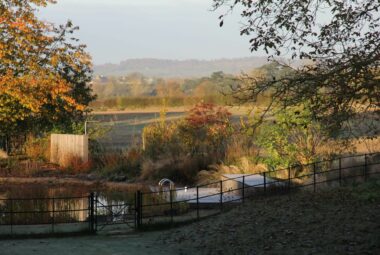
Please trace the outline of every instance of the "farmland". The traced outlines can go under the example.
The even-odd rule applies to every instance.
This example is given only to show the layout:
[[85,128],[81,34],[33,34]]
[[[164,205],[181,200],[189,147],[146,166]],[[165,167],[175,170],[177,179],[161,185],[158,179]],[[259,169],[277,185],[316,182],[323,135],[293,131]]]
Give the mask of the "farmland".
[[[103,114],[94,114],[94,120],[100,123],[93,123],[89,125],[89,128],[96,126],[98,128],[104,129],[105,133],[104,137],[99,138],[98,140],[102,146],[108,149],[122,149],[130,146],[139,144],[141,141],[141,136],[143,128],[147,125],[155,122],[159,120],[160,116],[160,112],[137,112],[133,113],[125,113]],[[184,116],[184,112],[171,112],[166,115],[166,121],[171,121],[176,120]]]
[[[132,146],[141,144],[141,136],[143,128],[147,125],[160,121],[160,112],[156,110],[152,111],[139,111],[117,112],[96,112],[92,115],[92,119],[98,122],[89,122],[89,129],[94,128],[102,129],[105,133],[104,137],[97,139],[100,144],[105,148],[109,150],[116,149],[124,149]],[[178,120],[186,115],[186,111],[180,111],[176,110],[167,112],[165,118],[166,121],[173,121]],[[245,108],[231,109],[232,114],[231,118],[233,122],[239,122],[240,117],[244,115]]]

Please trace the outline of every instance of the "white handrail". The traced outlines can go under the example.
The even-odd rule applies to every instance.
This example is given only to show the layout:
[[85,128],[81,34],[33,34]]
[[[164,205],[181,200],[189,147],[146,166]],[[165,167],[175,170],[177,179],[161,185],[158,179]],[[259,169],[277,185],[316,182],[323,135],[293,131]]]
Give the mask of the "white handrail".
[[175,186],[174,182],[167,178],[164,178],[160,180],[158,184],[161,188],[164,184],[169,183],[169,187],[171,191],[172,190],[176,187]]

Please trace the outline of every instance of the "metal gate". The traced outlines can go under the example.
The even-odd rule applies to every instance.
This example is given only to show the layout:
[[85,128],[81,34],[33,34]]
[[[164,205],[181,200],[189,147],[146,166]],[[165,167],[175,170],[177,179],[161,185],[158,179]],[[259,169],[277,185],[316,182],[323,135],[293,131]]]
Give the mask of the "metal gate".
[[100,231],[107,227],[119,225],[123,225],[125,226],[124,230],[136,230],[136,214],[135,203],[126,202],[122,201],[108,201],[105,199],[96,195],[95,198],[94,218],[95,222],[95,231]]

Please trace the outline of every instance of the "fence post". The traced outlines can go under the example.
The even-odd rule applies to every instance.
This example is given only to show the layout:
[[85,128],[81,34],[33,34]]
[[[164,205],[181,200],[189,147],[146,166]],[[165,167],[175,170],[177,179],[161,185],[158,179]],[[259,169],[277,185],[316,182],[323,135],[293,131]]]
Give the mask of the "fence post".
[[367,154],[365,154],[364,157],[365,157],[364,172],[364,180],[367,181],[367,171],[368,173],[367,168],[368,164],[367,159]]
[[11,204],[10,207],[10,217],[11,231],[11,235],[13,235],[13,199],[10,199]]
[[139,190],[137,190],[135,194],[135,224],[137,229],[140,229],[141,225],[141,219],[140,221],[141,215],[141,191]]
[[96,233],[97,231],[98,223],[97,218],[98,206],[97,208],[98,204],[98,193],[95,193],[94,206],[95,206],[94,213],[95,230]]
[[143,193],[139,191],[139,207],[140,205],[139,210],[139,226],[142,227],[143,225]]
[[264,181],[264,195],[266,195],[266,185],[267,187],[266,178],[266,172],[263,173]]
[[288,192],[290,192],[291,186],[291,168],[289,165],[288,170]]
[[170,210],[171,224],[173,224],[173,202],[172,189],[170,188]]
[[196,194],[197,198],[196,196],[197,200],[196,199],[197,206],[197,219],[199,220],[200,217],[199,212],[199,186],[197,186],[196,189]]
[[55,217],[55,200],[53,196],[52,201],[52,233],[54,233],[54,229]]
[[90,194],[90,231],[93,232],[94,232],[95,229],[94,224],[95,224],[94,219],[94,194],[92,191]]
[[244,204],[245,196],[245,175],[243,175],[242,188],[242,201]]
[[342,186],[342,169],[341,158],[339,158],[339,185]]
[[138,217],[138,198],[137,200],[138,196],[138,191],[135,192],[134,201],[134,219],[135,229],[138,229],[138,219],[137,221]]
[[314,188],[314,192],[316,192],[316,165],[317,164],[313,163],[313,181],[314,179],[313,184]]
[[87,207],[88,215],[88,228],[91,233],[91,223],[92,225],[91,220],[91,193],[90,193],[87,198],[88,202],[87,200],[88,204],[87,202],[88,206]]
[[223,181],[221,179],[220,184],[220,210],[224,209],[223,208],[223,186],[222,185]]

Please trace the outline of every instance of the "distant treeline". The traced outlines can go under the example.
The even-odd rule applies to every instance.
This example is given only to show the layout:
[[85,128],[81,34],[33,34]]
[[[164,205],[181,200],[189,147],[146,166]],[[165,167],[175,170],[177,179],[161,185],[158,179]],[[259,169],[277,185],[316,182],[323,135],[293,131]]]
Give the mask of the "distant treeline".
[[162,78],[177,77],[198,77],[209,76],[211,73],[222,70],[226,73],[233,74],[238,74],[242,71],[249,71],[255,68],[257,68],[268,63],[267,57],[250,57],[246,58],[221,59],[211,60],[182,60],[154,59],[150,58],[140,59],[130,59],[123,61],[118,64],[114,64],[94,65],[94,73],[109,76],[123,76],[123,75],[135,72],[140,72],[149,77],[158,77]]
[[[127,108],[143,108],[151,106],[165,106],[169,107],[190,106],[197,104],[201,101],[221,105],[227,105],[235,103],[235,99],[231,94],[232,89],[242,83],[238,76],[230,75],[221,72],[214,72],[211,76],[207,77],[188,79],[173,79],[153,78],[147,77],[139,73],[135,73],[124,76],[98,76],[93,79],[92,88],[95,94],[97,94],[97,100],[90,105],[96,110],[113,109],[121,110]],[[271,77],[276,76],[281,72],[278,66],[273,63],[264,66],[249,73],[250,75]],[[256,104],[265,104],[268,99],[264,98],[260,98]]]
[[231,96],[215,95],[210,95],[203,97],[186,96],[180,97],[147,97],[149,96],[142,97],[118,97],[105,99],[96,101],[92,103],[92,107],[99,110],[104,109],[115,109],[122,110],[128,108],[143,108],[155,106],[162,107],[171,107],[192,106],[200,102],[211,103],[219,105],[228,105],[233,104],[234,100]]

